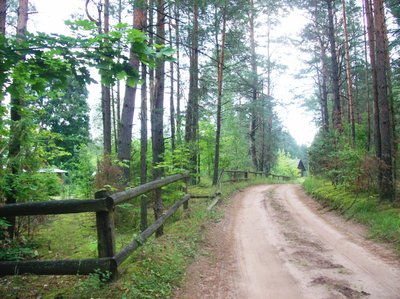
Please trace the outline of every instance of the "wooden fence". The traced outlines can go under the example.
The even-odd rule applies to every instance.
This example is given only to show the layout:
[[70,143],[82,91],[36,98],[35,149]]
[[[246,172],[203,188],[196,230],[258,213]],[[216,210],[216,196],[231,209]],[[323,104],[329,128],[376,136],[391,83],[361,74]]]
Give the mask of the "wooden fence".
[[[163,225],[168,218],[182,205],[187,209],[190,196],[187,189],[188,179],[188,174],[177,174],[168,177],[147,183],[131,189],[110,195],[100,192],[97,193],[96,199],[86,200],[60,200],[41,202],[32,202],[4,205],[0,207],[0,217],[13,216],[24,216],[79,213],[88,212],[96,212],[98,258],[70,260],[43,260],[21,261],[4,261],[0,262],[0,275],[10,275],[30,273],[41,275],[66,275],[87,274],[92,273],[96,270],[111,272],[112,277],[116,277],[118,272],[118,267],[148,238],[159,228]],[[115,238],[114,210],[117,205],[122,204],[138,196],[157,189],[180,180],[184,180],[186,184],[184,197],[178,201],[158,219],[138,236],[134,239],[118,253],[116,251]]]
[[227,173],[229,177],[229,181],[235,182],[238,181],[243,180],[247,180],[249,177],[249,175],[253,175],[256,177],[260,176],[261,177],[270,177],[278,179],[283,179],[281,180],[286,181],[290,180],[289,176],[278,175],[262,172],[249,171],[237,170],[222,170],[221,173],[221,178],[223,175],[223,173]]

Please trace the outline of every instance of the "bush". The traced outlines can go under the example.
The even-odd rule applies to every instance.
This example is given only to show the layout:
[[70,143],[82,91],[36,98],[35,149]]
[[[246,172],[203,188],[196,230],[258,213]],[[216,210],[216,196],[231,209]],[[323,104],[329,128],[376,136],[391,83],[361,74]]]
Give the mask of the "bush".
[[299,177],[299,170],[297,167],[297,161],[291,158],[289,154],[282,150],[278,151],[278,155],[276,163],[272,170],[275,174],[284,176],[293,177]]

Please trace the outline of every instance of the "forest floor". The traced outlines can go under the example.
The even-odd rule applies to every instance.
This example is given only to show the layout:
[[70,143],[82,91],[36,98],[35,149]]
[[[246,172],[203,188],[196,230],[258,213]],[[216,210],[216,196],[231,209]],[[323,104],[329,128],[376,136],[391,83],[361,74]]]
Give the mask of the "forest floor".
[[217,223],[211,224],[208,228],[207,240],[198,258],[188,269],[183,286],[175,292],[174,298],[220,298],[283,299],[298,298],[400,298],[400,261],[390,246],[367,239],[367,231],[365,227],[344,219],[333,212],[326,209],[305,194],[299,185],[264,185],[247,188],[233,196],[226,205],[225,217]]

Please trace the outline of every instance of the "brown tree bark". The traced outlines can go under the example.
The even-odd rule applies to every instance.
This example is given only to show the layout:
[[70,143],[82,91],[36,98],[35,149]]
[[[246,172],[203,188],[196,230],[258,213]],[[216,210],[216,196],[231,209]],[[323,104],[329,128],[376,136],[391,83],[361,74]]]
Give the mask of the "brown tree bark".
[[180,108],[181,102],[181,87],[180,64],[180,26],[179,21],[180,17],[179,2],[175,1],[174,11],[175,17],[175,44],[177,59],[176,64],[177,74],[176,78],[177,80],[176,89],[177,87],[176,94],[176,134],[177,144],[181,146],[182,140],[181,131],[182,125],[181,106]]
[[[104,156],[109,156],[112,151],[112,131],[111,108],[111,94],[109,85],[102,84],[101,90],[102,106],[103,128],[103,146]],[[104,12],[104,25],[103,30],[106,35],[109,31],[109,11],[110,5],[109,0],[104,0],[103,6]]]
[[321,96],[320,100],[321,114],[323,128],[325,132],[329,132],[329,122],[328,101],[328,88],[327,90],[328,75],[326,63],[327,58],[326,53],[326,48],[323,41],[321,36],[319,36],[320,57],[321,73]]
[[1,34],[5,35],[6,31],[6,25],[7,7],[7,0],[0,0],[0,34]]
[[[171,145],[172,155],[174,155],[175,147],[176,147],[175,142],[176,127],[175,124],[175,116],[174,95],[174,63],[172,60],[170,63],[170,123],[171,141]],[[169,45],[172,49],[173,45],[172,34],[172,1],[169,0],[169,14],[170,18],[168,23],[169,39]]]
[[[142,62],[141,69],[142,84],[141,89],[141,108],[140,119],[141,123],[140,142],[140,180],[141,184],[145,184],[147,181],[147,159],[148,145],[147,122],[148,118],[147,111],[147,66]],[[141,225],[140,225],[142,232],[148,227],[147,214],[147,196],[141,196]],[[143,28],[147,28],[147,20],[146,7],[143,8],[144,13]],[[146,1],[144,4],[146,5]]]
[[225,54],[226,27],[226,4],[224,4],[222,15],[223,20],[221,36],[221,48],[219,52],[218,45],[218,30],[216,36],[217,44],[216,42],[217,52],[217,116],[215,144],[214,172],[213,177],[213,184],[214,186],[218,183],[219,169],[220,143],[221,128],[222,120],[222,101],[223,81]]
[[[148,149],[147,142],[147,66],[142,62],[142,78],[141,97],[140,120],[140,184],[144,184],[147,183],[147,153]],[[140,200],[140,230],[143,231],[148,227],[147,219],[147,196],[142,196]],[[147,28],[147,15],[146,6],[142,7],[144,12],[143,28]],[[144,5],[146,5],[146,0],[144,1]]]
[[254,13],[254,4],[253,0],[249,0],[249,2],[251,9],[249,16],[249,27],[250,41],[251,61],[252,77],[252,81],[251,94],[252,92],[251,101],[250,126],[249,138],[250,146],[250,153],[254,168],[257,170],[259,169],[256,146],[257,117],[257,90],[258,84],[257,63],[255,39]]
[[345,0],[342,0],[343,23],[345,39],[345,54],[346,66],[347,86],[347,90],[349,105],[350,124],[351,128],[352,143],[354,146],[356,137],[355,128],[354,105],[352,86],[352,79],[351,66],[350,57],[349,36],[347,22],[346,5]]
[[340,97],[339,74],[339,69],[336,48],[335,30],[334,21],[334,4],[333,0],[326,0],[328,11],[328,36],[330,45],[331,59],[331,69],[332,82],[333,104],[333,113],[332,120],[334,129],[338,130],[340,133],[343,129],[342,122],[342,114]]
[[[131,177],[130,168],[132,152],[132,138],[133,120],[137,87],[138,86],[130,86],[126,84],[124,101],[123,102],[121,119],[118,140],[118,152],[117,156],[119,160],[125,162],[126,164],[123,168],[124,180],[126,183],[130,181]],[[134,2],[133,15],[133,28],[140,30],[144,30],[146,4],[145,0],[137,0]],[[130,66],[139,72],[139,60],[132,48],[130,51]]]
[[[148,143],[147,128],[147,77],[146,70],[147,68],[145,64],[142,64],[142,75],[141,98],[141,112],[140,116],[141,124],[140,154],[140,180],[141,184],[145,184],[147,181],[147,152],[148,148],[147,141]],[[141,200],[141,231],[143,231],[148,227],[147,218],[147,197],[142,195]]]
[[[165,151],[163,129],[164,96],[165,66],[165,62],[162,60],[158,60],[156,66],[155,75],[154,101],[151,105],[151,124],[152,140],[153,162],[153,179],[155,180],[161,178],[164,173],[163,168],[158,167],[164,160],[163,156]],[[164,0],[157,0],[157,21],[156,42],[160,45],[164,45],[165,33],[165,19],[164,21],[165,13],[165,4]],[[155,192],[154,215],[156,220],[162,216],[163,208],[162,192],[161,189],[157,189]],[[161,227],[156,231],[156,236],[161,236],[163,233],[163,227]]]
[[[370,74],[368,64],[368,60],[367,55],[368,57],[367,42],[367,30],[365,18],[363,17],[363,33],[364,51],[365,73],[366,98],[367,104],[367,124],[368,128],[367,133],[367,149],[369,153],[371,146],[371,113],[370,93],[369,78]],[[366,11],[365,2],[367,1],[363,1],[362,4],[363,12],[363,16],[366,15]]]
[[[380,121],[379,120],[379,108],[378,97],[377,80],[375,51],[374,18],[372,12],[372,5],[370,0],[364,0],[365,12],[366,10],[367,28],[368,36],[369,52],[371,68],[372,82],[372,92],[374,104],[373,103],[374,111],[374,135],[376,156],[379,160],[381,157],[381,134],[379,126]],[[381,178],[378,179],[381,181]]]
[[388,48],[385,42],[385,23],[384,0],[374,0],[375,39],[376,45],[376,67],[377,85],[379,109],[379,125],[381,137],[381,161],[384,163],[380,170],[381,176],[381,184],[380,188],[381,198],[393,201],[395,198],[394,173],[393,162],[394,157],[392,153],[393,149],[393,142],[389,95],[388,90],[388,81],[386,65],[386,60]]
[[198,183],[198,160],[199,150],[198,146],[199,116],[199,93],[198,82],[199,78],[198,59],[198,40],[199,36],[198,11],[198,0],[194,0],[193,7],[193,25],[191,35],[190,64],[189,92],[189,96],[187,108],[185,134],[185,141],[189,148],[190,152],[190,162],[189,169],[191,176],[191,181],[194,185]]
[[[17,78],[16,78],[12,84],[16,86],[15,90],[20,90],[20,94],[15,94],[11,96],[10,105],[10,117],[11,121],[8,160],[8,167],[12,175],[11,181],[12,179],[20,174],[22,170],[19,162],[17,161],[21,151],[21,139],[24,132],[21,124],[23,115],[23,109],[25,105],[24,93],[25,83]],[[17,26],[17,39],[22,40],[27,32],[28,11],[29,1],[27,0],[19,0]],[[12,181],[10,182],[10,190],[7,194],[5,204],[11,204],[16,203],[17,199],[16,197],[17,191]],[[8,217],[6,219],[10,225],[8,228],[9,237],[14,238],[16,230],[16,216]]]

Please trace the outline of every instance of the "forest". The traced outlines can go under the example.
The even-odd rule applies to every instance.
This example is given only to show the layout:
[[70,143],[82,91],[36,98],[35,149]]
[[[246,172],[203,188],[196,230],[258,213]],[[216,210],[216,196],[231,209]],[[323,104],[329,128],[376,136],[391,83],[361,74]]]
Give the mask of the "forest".
[[[41,19],[35,0],[0,0],[0,205],[64,199],[93,199],[96,191],[106,189],[110,192],[122,191],[178,173],[188,173],[192,188],[217,186],[221,170],[244,170],[299,178],[297,164],[300,159],[307,168],[307,175],[354,194],[374,195],[382,205],[398,206],[398,141],[400,113],[400,3],[396,0],[167,0],[80,0],[78,12],[65,21],[68,31],[47,33],[38,32],[30,18]],[[308,80],[312,91],[293,95],[297,104],[313,115],[318,131],[311,145],[297,144],[277,112],[281,99],[275,96],[275,84],[288,67],[272,49],[295,48],[303,53],[302,68],[293,80]],[[34,250],[27,245],[37,230],[48,222],[45,217],[0,217],[0,260],[34,258]],[[142,231],[147,228],[147,217],[160,218],[178,189],[159,190],[143,198],[132,209],[143,218],[134,224]],[[295,39],[273,34],[285,18],[292,14],[299,14],[307,23]],[[89,102],[89,98],[95,98],[93,106]]]

